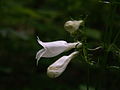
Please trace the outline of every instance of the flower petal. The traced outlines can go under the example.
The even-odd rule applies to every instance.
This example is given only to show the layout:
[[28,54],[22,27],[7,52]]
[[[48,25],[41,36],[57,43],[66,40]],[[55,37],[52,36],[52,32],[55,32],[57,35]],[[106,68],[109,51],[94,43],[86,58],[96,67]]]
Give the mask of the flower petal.
[[67,43],[67,42],[62,40],[58,41],[48,42],[42,42],[39,38],[40,37],[36,37],[38,38],[37,40],[39,44],[43,46],[44,50],[40,50],[37,54],[36,57],[37,61],[42,57],[46,57],[47,58],[56,56],[64,52],[65,51],[67,51],[71,49],[77,47],[75,46],[80,46],[83,44],[79,42],[71,43]]
[[42,57],[46,57],[47,58],[56,56],[64,52],[65,51],[67,51],[73,48],[76,48],[74,47],[78,44],[79,46],[83,45],[79,42],[79,44],[78,42],[72,43],[68,43],[65,41],[55,41],[53,42],[48,42],[44,43],[45,49],[46,49],[45,52]]
[[43,46],[45,50],[45,53],[41,56],[44,57],[52,57],[56,56],[65,51],[68,47],[67,45],[69,44],[67,42],[62,40],[60,41],[46,42],[42,42],[37,35],[37,40],[39,44]]
[[37,63],[38,66],[38,62],[41,57],[42,57],[45,52],[45,49],[42,49],[38,51],[36,55]]
[[59,76],[63,73],[66,68],[68,64],[71,60],[73,57],[74,59],[74,56],[78,54],[78,51],[77,51],[75,52],[74,52],[68,56],[64,56],[59,59],[51,65],[48,67],[47,71],[47,75],[51,78],[55,78]]
[[53,41],[55,42],[44,43],[46,48],[46,52],[44,53],[42,57],[53,57],[58,55],[65,51],[67,48],[67,42],[63,41]]
[[37,35],[37,40],[39,44],[43,46],[45,48],[46,48],[44,43],[40,40],[38,36]]

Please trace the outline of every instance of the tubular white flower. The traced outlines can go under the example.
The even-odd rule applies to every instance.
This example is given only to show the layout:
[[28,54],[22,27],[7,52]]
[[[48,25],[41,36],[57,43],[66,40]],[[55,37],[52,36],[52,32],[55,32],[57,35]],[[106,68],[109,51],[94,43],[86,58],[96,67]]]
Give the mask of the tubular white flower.
[[80,28],[78,27],[83,24],[83,20],[79,20],[79,21],[74,20],[72,21],[67,21],[64,26],[64,27],[66,30],[67,31],[71,33],[73,33]]
[[51,65],[48,67],[47,71],[47,75],[51,78],[55,78],[59,76],[63,73],[66,68],[68,64],[78,53],[78,51],[76,51],[67,56],[64,56],[59,59]]
[[39,59],[42,57],[46,57],[47,58],[56,56],[60,54],[65,51],[67,51],[71,49],[76,47],[77,44],[78,47],[82,45],[82,43],[78,42],[72,43],[68,43],[65,41],[58,41],[48,42],[44,42],[40,41],[39,37],[38,40],[37,40],[39,44],[43,46],[43,49],[39,50],[36,55],[37,63],[38,64]]

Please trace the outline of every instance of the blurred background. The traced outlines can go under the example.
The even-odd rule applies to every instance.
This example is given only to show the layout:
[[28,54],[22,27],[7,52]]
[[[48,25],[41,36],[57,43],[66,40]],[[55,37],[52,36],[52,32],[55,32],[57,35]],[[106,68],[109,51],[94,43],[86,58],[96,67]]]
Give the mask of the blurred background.
[[86,65],[80,63],[79,57],[72,61],[68,66],[64,73],[59,77],[55,79],[51,79],[46,75],[46,71],[47,67],[60,57],[64,55],[68,55],[70,52],[66,52],[56,57],[47,59],[43,58],[39,61],[39,65],[36,67],[36,61],[35,57],[38,50],[42,48],[36,41],[36,36],[38,36],[42,41],[46,41],[65,40],[68,42],[73,42],[74,40],[64,28],[64,23],[69,20],[78,20],[86,18],[85,21],[85,26],[88,30],[97,30],[102,36],[101,38],[97,37],[100,35],[95,36],[94,32],[88,35],[89,37],[94,38],[89,40],[90,44],[97,41],[105,43],[109,45],[114,42],[114,44],[118,51],[120,47],[120,39],[119,41],[120,35],[119,33],[120,29],[120,4],[119,0],[110,0],[106,1],[98,0],[0,0],[0,90],[120,90],[120,72],[119,68],[120,64],[120,53],[118,52],[119,56],[117,58],[112,55],[114,54],[109,53],[109,62],[105,62],[109,65],[114,65],[115,68],[109,69],[103,69],[95,67],[90,68]]

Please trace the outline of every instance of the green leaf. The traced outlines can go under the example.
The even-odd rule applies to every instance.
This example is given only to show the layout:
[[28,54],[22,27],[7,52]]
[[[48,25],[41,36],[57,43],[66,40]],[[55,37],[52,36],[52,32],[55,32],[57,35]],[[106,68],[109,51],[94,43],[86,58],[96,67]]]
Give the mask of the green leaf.
[[90,38],[97,39],[99,39],[100,41],[101,37],[101,32],[97,30],[93,29],[85,29],[83,32],[84,35]]

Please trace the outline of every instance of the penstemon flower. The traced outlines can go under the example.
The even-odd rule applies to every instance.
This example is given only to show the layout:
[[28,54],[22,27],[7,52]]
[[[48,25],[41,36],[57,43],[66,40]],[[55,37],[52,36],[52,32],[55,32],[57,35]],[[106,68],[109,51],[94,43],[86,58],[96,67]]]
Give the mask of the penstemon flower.
[[46,42],[44,42],[40,41],[39,37],[38,40],[37,40],[39,44],[43,46],[43,49],[39,50],[36,55],[37,63],[38,64],[39,59],[42,57],[46,57],[47,58],[56,56],[60,54],[65,51],[67,51],[71,49],[76,47],[76,44],[78,48],[79,47],[83,44],[79,42],[71,43],[67,43],[67,42],[62,40],[60,41]]
[[[37,40],[40,45],[43,46],[43,49],[39,50],[36,55],[37,63],[38,66],[38,62],[41,57],[50,58],[50,57],[54,57],[60,54],[73,48],[80,48],[82,45],[82,43],[80,42],[67,43],[66,41],[62,40],[50,42],[42,42],[39,38],[39,37],[37,37],[38,39]],[[79,52],[80,51],[76,51],[67,56],[64,56],[60,58],[52,64],[47,68],[47,75],[51,78],[55,78],[61,75],[64,71],[69,63]],[[83,23],[83,20],[78,20],[80,21],[74,20],[72,21],[67,21],[64,26],[64,27],[66,30],[67,31],[71,34],[72,34],[76,33],[74,32],[78,30],[80,25],[83,25],[84,21]]]
[[80,21],[74,20],[72,21],[67,21],[64,26],[64,27],[66,30],[67,31],[70,33],[73,33],[80,28],[78,27],[83,24],[83,20],[78,20]]
[[68,64],[78,53],[78,51],[76,51],[67,56],[64,56],[59,59],[51,65],[48,67],[47,71],[47,75],[51,78],[55,78],[59,76],[63,73],[66,68]]

